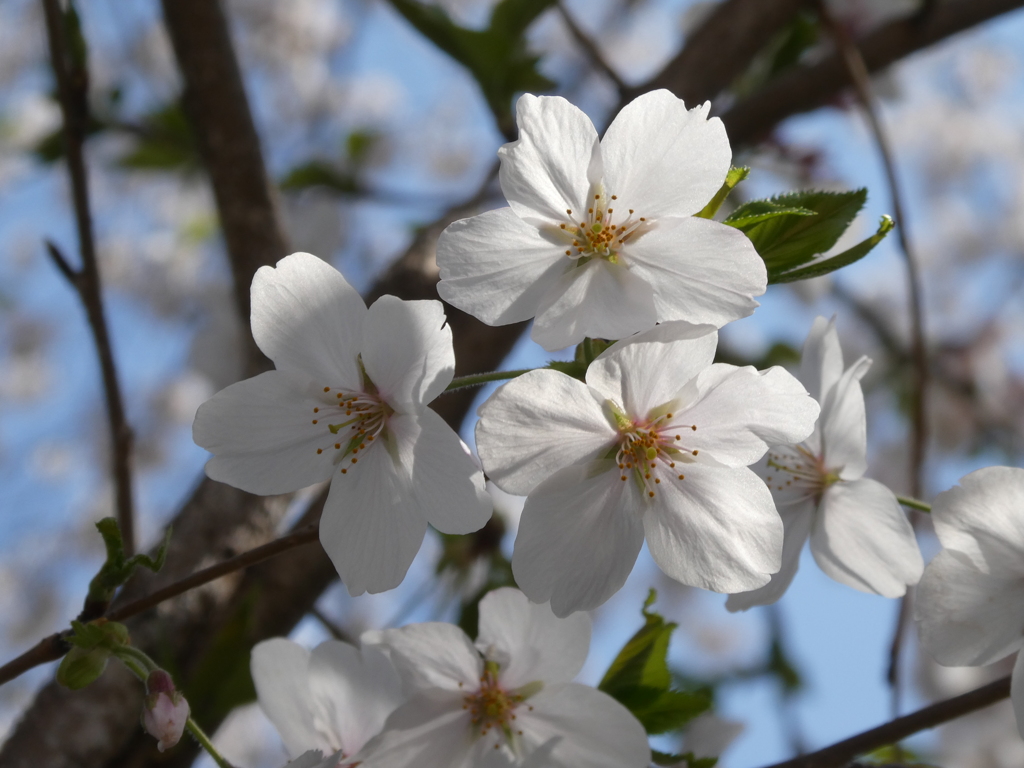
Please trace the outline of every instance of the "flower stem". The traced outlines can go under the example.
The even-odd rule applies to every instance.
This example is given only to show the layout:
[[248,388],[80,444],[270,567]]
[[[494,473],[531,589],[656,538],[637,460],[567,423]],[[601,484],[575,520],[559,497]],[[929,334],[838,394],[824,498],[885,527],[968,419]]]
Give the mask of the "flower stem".
[[583,350],[585,361],[588,365],[593,362],[596,356],[593,341],[590,337],[585,337],[583,343]]
[[455,378],[453,380],[444,391],[446,392],[468,387],[481,385],[489,382],[505,380],[515,378],[529,372],[534,369],[519,369],[521,370],[501,371],[496,371],[489,373],[469,375]]
[[916,499],[897,495],[896,498],[899,503],[909,508],[928,513],[930,513],[932,508],[930,504]]
[[190,716],[186,722],[186,728],[189,732],[207,752],[220,768],[233,768],[232,764],[222,755],[216,749],[209,738]]

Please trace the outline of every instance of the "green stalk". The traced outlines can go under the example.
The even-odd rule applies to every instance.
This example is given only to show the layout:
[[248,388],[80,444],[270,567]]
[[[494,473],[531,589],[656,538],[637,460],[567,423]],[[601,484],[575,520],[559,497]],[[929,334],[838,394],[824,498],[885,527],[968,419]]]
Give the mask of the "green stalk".
[[186,722],[186,728],[189,732],[207,752],[220,768],[233,768],[232,764],[222,755],[216,749],[209,738],[190,716]]
[[522,370],[502,371],[497,371],[489,373],[469,375],[455,378],[444,390],[446,392],[468,387],[481,385],[489,382],[505,380],[515,378],[529,372],[534,369],[520,369]]
[[931,504],[911,498],[897,495],[896,497],[898,502],[904,506],[913,509],[927,513],[930,513],[932,509]]

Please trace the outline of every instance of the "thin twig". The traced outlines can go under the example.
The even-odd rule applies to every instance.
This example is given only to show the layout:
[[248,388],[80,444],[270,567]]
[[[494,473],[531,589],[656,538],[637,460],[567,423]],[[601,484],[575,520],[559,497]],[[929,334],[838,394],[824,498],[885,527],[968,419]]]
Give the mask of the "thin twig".
[[[830,14],[823,0],[818,1],[818,10],[827,25],[838,48],[877,145],[883,164],[897,226],[897,236],[906,264],[911,320],[911,357],[915,374],[912,400],[910,455],[910,491],[913,498],[922,496],[922,478],[928,434],[926,414],[926,401],[928,382],[928,363],[925,339],[923,302],[918,262],[909,240],[907,222],[890,142],[882,124],[872,90],[868,68],[856,44]],[[890,650],[887,678],[892,690],[892,709],[894,716],[899,710],[901,688],[900,671],[900,658],[906,623],[910,616],[909,604],[912,594],[910,589],[902,599]]]
[[841,768],[858,756],[878,748],[896,743],[918,732],[929,729],[988,706],[1010,696],[1010,677],[1008,676],[966,693],[934,704],[814,752],[773,765],[767,768]]
[[126,418],[104,310],[89,200],[87,171],[83,150],[89,119],[87,95],[88,77],[84,67],[71,57],[63,15],[57,0],[43,0],[50,55],[63,116],[63,134],[82,264],[80,271],[73,269],[54,244],[47,242],[47,249],[53,261],[78,294],[85,310],[95,343],[101,370],[112,443],[111,467],[115,489],[116,515],[127,555],[134,555],[135,545],[131,463],[133,435]]
[[[112,621],[122,621],[150,609],[163,602],[233,572],[247,568],[297,547],[316,541],[319,534],[318,525],[311,525],[217,564],[196,572],[153,593],[109,612],[105,618]],[[30,649],[0,668],[0,685],[10,681],[32,668],[60,658],[68,651],[69,647],[64,640],[64,633],[57,633],[42,640]]]
[[611,80],[618,90],[620,97],[624,97],[628,90],[628,86],[608,63],[594,41],[582,30],[565,7],[563,3],[559,2],[557,8],[563,20],[577,44],[581,47],[592,64]]
[[322,624],[335,639],[352,644],[355,644],[352,636],[333,620],[314,605],[310,610],[310,614]]

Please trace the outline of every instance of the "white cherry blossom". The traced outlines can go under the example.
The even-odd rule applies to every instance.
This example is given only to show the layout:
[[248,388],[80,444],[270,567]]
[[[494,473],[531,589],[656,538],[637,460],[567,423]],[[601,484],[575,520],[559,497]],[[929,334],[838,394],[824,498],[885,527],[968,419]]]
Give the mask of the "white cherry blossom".
[[[942,549],[926,568],[917,589],[914,611],[922,644],[941,666],[983,666],[997,661],[1024,648],[1024,518],[1024,468],[990,467],[974,471],[961,479],[959,485],[936,496],[931,515]],[[1024,653],[1018,653],[1012,674],[1011,697],[1019,731],[1024,737]]]
[[863,477],[867,467],[866,410],[860,381],[872,363],[865,355],[844,370],[843,357],[834,320],[817,317],[803,348],[800,379],[822,408],[814,432],[800,444],[774,447],[757,467],[771,490],[785,526],[782,568],[764,588],[732,595],[726,603],[730,610],[744,610],[752,606],[772,603],[780,598],[795,577],[803,544],[810,539],[810,549],[820,568],[834,580],[857,589],[891,598],[900,596],[921,577],[923,562],[912,527],[893,493],[882,483]]
[[511,561],[516,581],[532,601],[548,602],[557,616],[598,607],[623,585],[646,538],[652,557],[667,575],[685,584],[723,592],[760,587],[779,569],[784,529],[766,485],[748,466],[761,458],[771,444],[801,440],[811,433],[819,408],[795,378],[780,367],[765,371],[713,363],[718,338],[715,328],[674,321],[612,346],[590,364],[585,383],[553,370],[535,370],[507,383],[481,406],[476,436],[479,453],[490,479],[505,492],[527,496]]
[[292,768],[321,766],[348,765],[359,762],[364,745],[380,732],[386,719],[404,700],[399,677],[386,655],[373,646],[360,648],[335,640],[326,641],[311,651],[288,639],[274,638],[257,644],[252,650],[251,671],[260,706],[277,730],[292,761]]
[[215,454],[205,467],[209,477],[256,494],[280,494],[331,479],[330,491],[320,521],[320,540],[351,595],[389,590],[401,582],[421,543],[428,523],[445,533],[465,533],[481,529],[493,511],[481,473],[458,436],[428,405],[453,380],[454,360],[451,333],[439,301],[405,301],[383,295],[369,309],[337,270],[311,254],[297,253],[257,272],[252,285],[252,332],[259,347],[275,364],[277,369],[227,387],[199,408],[193,427],[194,442]]
[[504,588],[489,592],[479,603],[479,635],[475,646],[460,628],[447,623],[426,623],[364,634],[364,643],[377,642],[388,651],[412,698],[390,716],[380,737],[367,746],[361,768],[501,768],[505,766],[534,766],[546,768],[644,768],[651,757],[644,728],[627,709],[602,691],[572,682],[586,660],[590,638],[590,620],[584,613],[558,620],[547,605],[531,604],[519,590]]
[[561,97],[522,95],[517,104],[519,139],[499,149],[501,186],[510,206],[451,224],[442,234],[437,247],[441,298],[493,326],[535,318],[531,337],[547,349],[560,349],[588,337],[618,339],[652,328],[657,321],[682,320],[719,326],[752,313],[766,287],[766,267],[747,238],[735,228],[695,216],[720,188],[730,167],[731,151],[721,119],[708,117],[709,103],[690,110],[668,90],[658,90],[640,96],[620,111],[601,140],[587,115]]

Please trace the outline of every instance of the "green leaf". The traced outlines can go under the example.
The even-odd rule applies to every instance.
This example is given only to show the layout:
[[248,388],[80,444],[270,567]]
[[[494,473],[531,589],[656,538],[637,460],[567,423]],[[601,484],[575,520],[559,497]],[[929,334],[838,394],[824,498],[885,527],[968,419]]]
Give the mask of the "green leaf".
[[129,644],[129,635],[126,625],[102,619],[87,623],[72,621],[72,633],[64,638],[72,647],[62,660],[56,675],[58,683],[72,690],[78,690],[92,683],[103,673],[114,649]]
[[[747,234],[764,261],[770,275],[787,271],[810,261],[833,246],[848,227],[866,200],[867,190],[863,188],[849,192],[802,191],[776,197],[756,203],[767,203],[780,208],[797,208],[801,211],[774,216],[747,224],[731,224]],[[807,215],[806,210],[817,215]],[[755,205],[750,211],[759,209]]]
[[123,541],[117,522],[114,518],[108,517],[97,522],[96,526],[104,541],[107,555],[106,560],[90,583],[83,615],[100,615],[118,588],[128,581],[139,565],[157,573],[164,565],[171,534],[171,527],[166,528],[164,539],[154,559],[145,554],[137,554],[130,558],[126,557]]
[[525,31],[535,18],[554,4],[556,0],[503,0],[494,8],[487,30],[473,30],[456,25],[441,8],[413,0],[390,0],[393,7],[422,34],[439,48],[468,69],[479,85],[503,132],[509,133],[515,125],[510,106],[513,96],[522,91],[540,92],[552,89],[555,85],[536,70],[538,58],[527,51]]
[[296,191],[312,187],[321,186],[347,195],[356,194],[359,190],[359,186],[355,177],[346,173],[327,162],[314,160],[292,169],[279,184],[280,188],[287,191]]
[[712,701],[710,691],[700,690],[691,692],[671,690],[672,676],[667,664],[667,654],[671,635],[677,625],[666,622],[660,615],[649,610],[656,597],[656,591],[651,589],[642,611],[646,623],[626,644],[612,663],[598,687],[628,708],[640,720],[649,734],[662,733],[679,728],[694,717],[710,708]]
[[731,167],[722,186],[712,199],[696,216],[709,219],[714,216],[728,197],[732,190],[749,175],[750,171],[749,167]]
[[573,377],[584,382],[588,366],[586,362],[577,360],[571,361],[549,361],[546,368],[552,369]]
[[883,215],[880,221],[879,227],[875,234],[849,249],[841,253],[802,268],[780,273],[769,271],[768,283],[782,283],[808,279],[830,273],[855,262],[867,255],[894,227],[894,223],[891,217]]
[[119,158],[118,163],[122,168],[135,170],[156,171],[176,170],[188,173],[198,171],[201,167],[198,149],[190,124],[178,100],[146,114],[137,126],[127,128],[136,141],[131,149]]
[[757,200],[743,204],[724,219],[723,223],[743,230],[748,229],[753,225],[774,217],[786,215],[809,216],[817,215],[814,211],[807,208],[782,205],[770,200]]
[[652,762],[657,765],[662,766],[671,766],[684,765],[688,768],[713,768],[718,762],[718,757],[710,757],[696,758],[691,751],[683,754],[671,754],[652,750]]

